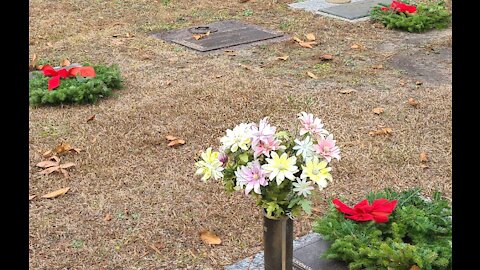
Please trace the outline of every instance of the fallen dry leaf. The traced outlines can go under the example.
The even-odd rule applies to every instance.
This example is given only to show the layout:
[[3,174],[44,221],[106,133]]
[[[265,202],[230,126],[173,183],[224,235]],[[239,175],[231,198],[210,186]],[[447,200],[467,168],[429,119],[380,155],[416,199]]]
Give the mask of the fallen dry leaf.
[[57,197],[65,194],[69,191],[70,187],[66,187],[49,193],[42,196],[40,197],[49,199],[51,198],[55,198]]
[[281,60],[285,61],[290,57],[287,55],[283,56],[276,57],[277,60]]
[[29,71],[33,71],[37,69],[36,67],[38,66],[36,65],[37,59],[37,55],[35,54],[33,54],[32,59],[29,66]]
[[400,86],[405,86],[405,82],[402,80],[399,81]]
[[298,42],[299,45],[305,48],[313,48],[313,46],[311,46],[317,44],[317,42],[311,41],[308,42]]
[[87,119],[86,123],[90,122],[91,121],[95,120],[96,115],[95,114],[91,116]]
[[38,174],[45,175],[47,175],[53,173],[54,171],[58,171],[60,170],[60,166],[52,166],[54,167],[50,167],[39,172]]
[[110,221],[112,218],[111,214],[109,213],[107,213],[104,218],[104,221]]
[[421,163],[423,164],[420,164],[420,167],[424,169],[430,168],[429,167],[429,166],[425,164]]
[[59,169],[61,173],[62,173],[65,178],[68,178],[69,176],[68,171],[67,170],[60,167],[60,169]]
[[421,162],[427,162],[428,160],[428,154],[425,152],[421,152],[419,156]]
[[224,75],[216,75],[215,78],[220,78]]
[[165,136],[166,139],[170,141],[176,140],[177,138],[177,137],[170,135]]
[[420,81],[416,81],[415,84],[417,85],[421,85],[424,83]]
[[204,34],[193,34],[192,36],[195,40],[199,40],[204,38],[208,36],[209,36],[210,32],[209,30],[208,32],[207,32]]
[[63,142],[62,142],[53,149],[55,150],[52,150],[55,154],[60,155],[69,152],[74,152],[78,153],[83,150],[79,149],[81,148],[75,148],[71,147],[71,145],[67,143]]
[[408,104],[414,107],[417,107],[419,105],[419,101],[418,103],[415,99],[412,98],[409,98],[407,102]]
[[354,44],[350,46],[352,47],[350,48],[355,49],[359,49],[361,46],[357,44]]
[[421,270],[420,267],[416,266],[418,265],[414,265],[408,270]]
[[48,157],[52,155],[52,153],[53,155],[52,150],[49,150],[47,151],[42,154],[44,158],[45,157]]
[[68,152],[74,152],[79,153],[84,150],[81,149],[79,148],[73,148]]
[[173,81],[169,80],[164,83],[168,86],[169,86],[173,83],[171,82]]
[[212,245],[217,245],[222,243],[220,242],[222,242],[220,238],[212,232],[208,230],[204,230],[199,233],[201,239],[205,244]]
[[76,166],[76,164],[71,162],[70,163],[66,163],[59,166],[61,169],[65,169]]
[[383,65],[381,64],[377,65],[372,66],[373,69],[383,69]]
[[53,47],[52,43],[50,42],[48,42],[46,43],[47,47]]
[[305,42],[297,37],[293,37],[292,39],[297,42],[300,43],[301,42]]
[[185,140],[180,139],[176,139],[174,140],[169,143],[168,142],[168,146],[173,147],[178,145],[182,145],[185,144]]
[[135,35],[128,32],[127,32],[125,36],[127,37],[125,38],[133,38]]
[[318,79],[318,77],[316,75],[309,71],[307,71],[306,74],[310,77],[314,79]]
[[37,167],[44,168],[48,168],[54,166],[58,166],[60,162],[60,159],[58,157],[54,156],[53,155],[49,160],[43,161],[36,164]]
[[379,115],[385,111],[384,108],[378,107],[373,109],[372,108],[372,112],[373,112],[378,115]]
[[348,94],[353,93],[358,91],[352,88],[346,88],[348,89],[343,89],[339,91],[339,93],[344,94]]
[[315,41],[316,39],[315,35],[313,33],[309,33],[305,35],[305,36],[308,41]]
[[63,67],[68,66],[72,63],[66,58],[64,58],[60,63],[60,67]]
[[381,128],[381,129],[369,132],[369,135],[373,136],[382,135],[391,135],[393,130],[390,128]]
[[58,154],[62,154],[62,153],[70,151],[73,148],[67,143],[62,142],[54,148],[53,152],[57,153]]
[[320,59],[323,61],[328,61],[333,59],[333,55],[329,54],[322,54],[324,55],[320,56]]
[[[48,160],[37,163],[36,166],[45,169],[37,173],[43,175],[47,175],[52,173],[56,171],[62,173],[66,179],[69,177],[67,169],[75,166],[77,166],[73,163],[60,164],[60,160],[57,156],[53,156]],[[76,148],[75,151],[77,151]]]
[[29,195],[29,201],[35,198],[37,195]]

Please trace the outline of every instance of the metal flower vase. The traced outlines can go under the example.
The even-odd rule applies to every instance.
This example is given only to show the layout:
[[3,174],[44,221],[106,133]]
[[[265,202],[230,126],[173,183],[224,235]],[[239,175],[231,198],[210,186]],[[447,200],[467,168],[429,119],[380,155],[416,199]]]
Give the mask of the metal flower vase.
[[264,228],[263,226],[264,234],[263,240],[264,248],[264,270],[292,270],[293,264],[293,220],[286,216],[275,219],[268,218],[264,212],[263,218]]

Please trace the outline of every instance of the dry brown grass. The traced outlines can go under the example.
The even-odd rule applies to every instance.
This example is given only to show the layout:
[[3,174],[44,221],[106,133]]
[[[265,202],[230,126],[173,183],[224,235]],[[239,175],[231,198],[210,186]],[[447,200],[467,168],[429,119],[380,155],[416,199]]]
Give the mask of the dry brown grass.
[[[219,183],[205,184],[195,177],[193,164],[196,153],[209,146],[217,146],[224,130],[244,121],[256,121],[267,115],[278,128],[293,128],[296,113],[306,110],[319,116],[335,135],[342,152],[342,160],[334,165],[335,183],[315,198],[315,206],[323,211],[332,196],[346,196],[351,203],[361,199],[366,192],[387,187],[398,189],[419,186],[428,194],[438,189],[451,199],[451,134],[451,60],[441,58],[431,69],[445,71],[443,79],[415,86],[417,78],[391,67],[389,60],[396,55],[425,55],[428,46],[451,51],[451,29],[420,34],[407,34],[374,27],[368,22],[354,24],[288,9],[285,1],[258,1],[241,4],[236,1],[201,1],[171,0],[167,7],[160,1],[135,0],[117,1],[58,1],[32,0],[30,4],[30,53],[55,62],[66,56],[74,62],[118,63],[125,81],[125,89],[118,91],[118,97],[100,101],[97,105],[30,108],[29,128],[30,194],[41,194],[70,185],[71,190],[64,196],[51,200],[37,198],[30,202],[30,268],[35,269],[220,269],[262,249],[261,215],[252,198],[239,193],[227,194]],[[291,41],[243,50],[235,57],[224,55],[200,55],[151,37],[149,33],[164,29],[183,27],[229,18],[235,18],[299,36],[309,32],[314,32],[321,43],[313,49],[304,49]],[[85,150],[79,154],[63,156],[63,162],[74,162],[78,165],[71,170],[71,178],[65,179],[60,175],[39,176],[35,164],[43,159],[40,153],[52,148],[63,140]],[[213,230],[224,240],[220,246],[204,246],[197,234],[203,229]],[[313,217],[305,217],[295,222],[295,236],[310,232]],[[188,143],[175,149],[167,147],[164,137],[167,133],[184,138]],[[367,133],[381,126],[391,127],[394,133],[388,137],[371,137]],[[423,150],[429,154],[428,170],[420,166],[419,155]],[[325,65],[316,57],[324,53],[334,54],[334,60]],[[136,36],[130,39],[112,38],[113,34],[130,32]],[[421,102],[417,109],[405,104],[410,96]],[[338,90],[350,86],[359,91],[351,94],[339,94]],[[376,107],[384,107],[386,112],[378,116],[370,111]],[[304,73],[308,70],[318,75],[318,80],[309,79]],[[254,72],[244,69],[238,64],[248,64],[258,69]],[[354,43],[362,44],[364,49],[354,50],[349,47]],[[288,61],[277,61],[275,56],[290,55]],[[242,16],[244,9],[254,10],[252,16]],[[370,66],[383,63],[384,69],[374,70]],[[112,217],[111,221],[102,220],[108,212]],[[96,120],[85,123],[95,113]],[[440,57],[434,53],[427,57]]]

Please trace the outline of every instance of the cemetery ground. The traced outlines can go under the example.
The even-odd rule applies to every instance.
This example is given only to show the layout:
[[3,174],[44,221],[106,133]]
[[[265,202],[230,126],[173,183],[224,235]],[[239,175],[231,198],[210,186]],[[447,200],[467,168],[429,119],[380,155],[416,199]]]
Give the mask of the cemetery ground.
[[[297,112],[308,111],[321,118],[327,127],[334,131],[343,157],[332,172],[335,181],[325,191],[316,193],[313,215],[301,217],[294,222],[294,236],[306,235],[311,229],[313,220],[323,214],[331,198],[343,196],[349,204],[363,199],[366,192],[389,187],[399,190],[420,186],[428,196],[437,189],[450,199],[452,194],[452,143],[451,28],[415,34],[386,29],[368,21],[351,23],[288,8],[289,1],[168,1],[127,0],[123,1],[59,1],[31,0],[30,4],[30,58],[34,54],[55,66],[65,57],[72,62],[119,64],[125,87],[115,92],[118,96],[100,100],[96,105],[74,105],[31,107],[29,114],[29,194],[38,196],[30,200],[29,221],[29,263],[31,269],[221,269],[262,249],[262,216],[253,199],[241,193],[226,194],[220,182],[204,183],[194,175],[194,161],[200,151],[211,145],[218,145],[223,132],[241,122],[254,122],[268,115],[270,122],[282,129],[295,129]],[[227,19],[237,19],[306,40],[305,34],[313,33],[318,44],[306,49],[293,40],[255,46],[239,50],[209,54],[200,54],[150,36],[161,31],[184,28]],[[83,151],[61,155],[62,163],[74,162],[76,166],[68,169],[68,179],[59,173],[40,175],[36,164],[45,159],[41,154],[56,147],[62,141]],[[203,229],[211,230],[221,238],[222,244],[211,246],[204,244],[198,234]],[[67,194],[51,199],[40,198],[45,193],[70,186]],[[186,140],[184,145],[168,147],[167,134]]]

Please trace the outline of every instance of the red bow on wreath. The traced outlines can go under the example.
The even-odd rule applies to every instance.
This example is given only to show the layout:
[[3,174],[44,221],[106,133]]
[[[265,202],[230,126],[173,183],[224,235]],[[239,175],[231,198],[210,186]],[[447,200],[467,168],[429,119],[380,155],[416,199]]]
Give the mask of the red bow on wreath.
[[392,1],[390,8],[384,7],[381,8],[382,11],[387,11],[390,9],[391,9],[397,12],[404,13],[406,12],[411,13],[415,13],[416,11],[416,6],[412,5],[408,5],[404,3],[397,1],[393,0],[395,1]]
[[364,200],[354,206],[354,208],[350,208],[339,200],[335,198],[332,202],[336,205],[337,210],[345,214],[345,218],[351,219],[357,221],[366,221],[373,220],[377,223],[382,223],[388,221],[388,215],[390,215],[394,209],[397,203],[397,200],[390,201],[386,199],[378,199],[373,201],[372,205],[369,205],[368,201]]
[[71,68],[67,71],[65,68],[57,70],[48,65],[44,65],[41,70],[42,70],[44,75],[47,76],[51,77],[48,82],[48,90],[52,90],[60,85],[60,78],[74,77],[78,75],[80,72],[80,76],[85,77],[94,77],[97,75],[96,74],[93,67],[89,66],[83,67],[75,67]]

